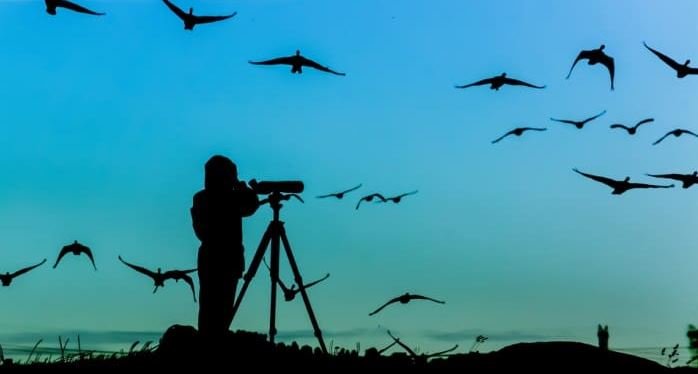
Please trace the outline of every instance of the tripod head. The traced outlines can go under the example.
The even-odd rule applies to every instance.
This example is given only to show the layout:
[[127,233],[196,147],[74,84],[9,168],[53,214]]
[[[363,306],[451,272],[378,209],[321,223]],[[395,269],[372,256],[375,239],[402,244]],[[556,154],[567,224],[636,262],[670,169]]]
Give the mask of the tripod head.
[[304,184],[300,181],[274,181],[276,182],[265,181],[259,182],[254,179],[249,182],[249,186],[258,194],[263,195],[269,195],[264,199],[260,200],[260,205],[267,204],[271,207],[274,213],[274,220],[278,222],[280,209],[283,207],[282,201],[287,201],[294,198],[304,204],[304,200],[299,195],[304,189]]

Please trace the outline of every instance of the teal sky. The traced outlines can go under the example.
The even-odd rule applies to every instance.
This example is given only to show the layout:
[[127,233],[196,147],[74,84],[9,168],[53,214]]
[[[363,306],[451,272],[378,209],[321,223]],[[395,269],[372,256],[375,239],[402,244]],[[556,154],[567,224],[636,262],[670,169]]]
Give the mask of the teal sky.
[[[0,1],[0,103],[0,271],[11,271],[46,258],[53,263],[60,247],[77,239],[93,248],[99,272],[94,272],[84,258],[66,257],[57,271],[45,266],[0,290],[0,343],[10,343],[24,333],[162,331],[172,323],[195,324],[197,308],[185,286],[172,283],[153,296],[150,282],[118,263],[117,255],[148,267],[187,268],[195,264],[198,243],[190,226],[191,197],[203,186],[203,163],[213,154],[229,155],[238,165],[241,179],[300,179],[306,183],[306,204],[289,203],[282,213],[304,277],[309,281],[330,272],[330,279],[309,293],[328,340],[344,346],[388,344],[385,328],[397,331],[409,343],[431,352],[457,342],[466,350],[477,333],[492,336],[484,350],[523,340],[570,339],[594,343],[597,322],[610,325],[612,347],[645,347],[684,343],[686,324],[698,322],[695,263],[696,190],[632,191],[620,197],[611,195],[610,189],[572,173],[572,167],[611,177],[650,181],[643,173],[691,173],[696,167],[696,138],[672,138],[653,148],[652,142],[674,127],[698,130],[698,77],[679,78],[641,45],[643,41],[680,61],[698,58],[697,2],[584,1],[463,1],[177,0],[176,4],[203,14],[239,13],[233,20],[185,31],[181,22],[158,0],[80,0],[80,4],[109,13],[102,18],[62,12],[48,17],[40,0]],[[260,271],[233,327],[267,332],[268,278]],[[254,67],[246,62],[291,54],[296,50],[348,76],[338,77],[310,70],[297,77],[286,67]],[[616,61],[616,91],[610,91],[607,71],[579,63],[569,81],[564,79],[578,51],[602,45]],[[497,92],[484,87],[456,91],[453,86],[504,73],[548,88],[540,91],[508,86]],[[310,329],[300,301],[280,304],[279,329],[289,337]],[[447,300],[446,306],[418,303],[393,307],[372,318],[366,314],[386,300],[410,290]],[[271,214],[264,206],[244,224],[247,260],[251,258]],[[419,194],[396,205],[369,205],[353,210],[361,193],[394,194],[419,189]],[[581,131],[548,121],[548,117],[585,118],[606,109],[608,113]],[[612,122],[633,123],[648,116],[657,119],[633,137],[607,129]],[[532,133],[491,145],[489,141],[520,125],[549,127],[546,133]],[[360,184],[364,187],[343,201],[316,200],[313,196]]]

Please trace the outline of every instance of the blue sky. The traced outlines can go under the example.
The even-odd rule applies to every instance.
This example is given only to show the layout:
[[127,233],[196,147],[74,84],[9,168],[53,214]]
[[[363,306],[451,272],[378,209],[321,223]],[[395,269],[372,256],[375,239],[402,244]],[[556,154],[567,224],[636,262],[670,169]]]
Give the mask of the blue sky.
[[[52,263],[61,246],[78,239],[94,249],[99,272],[94,272],[83,259],[68,257],[56,271],[45,266],[1,291],[0,329],[8,334],[81,331],[162,331],[173,323],[195,324],[197,307],[184,286],[173,284],[152,296],[150,283],[116,261],[117,254],[148,267],[185,268],[194,265],[197,247],[189,215],[192,195],[203,186],[203,164],[212,154],[225,154],[237,162],[241,179],[303,179],[307,204],[289,203],[283,212],[289,235],[306,280],[331,272],[330,280],[310,292],[320,323],[340,346],[386,344],[385,328],[399,332],[408,342],[433,351],[455,341],[466,347],[478,333],[500,337],[482,348],[493,349],[513,341],[560,338],[594,342],[597,322],[610,325],[612,347],[658,346],[684,342],[686,325],[696,320],[694,232],[697,206],[694,190],[632,191],[618,198],[605,187],[572,173],[572,167],[620,179],[650,180],[643,173],[693,172],[698,140],[682,137],[652,147],[650,143],[676,126],[696,130],[696,77],[680,79],[642,46],[643,41],[677,59],[698,58],[694,2],[610,2],[406,1],[178,0],[176,4],[203,14],[239,13],[233,20],[185,31],[181,22],[158,0],[84,0],[82,5],[109,13],[100,18],[62,12],[48,17],[40,0],[0,1],[2,135],[0,139],[0,271],[11,271],[46,257]],[[257,277],[233,327],[265,332],[267,323],[268,279]],[[310,70],[298,77],[284,67],[254,67],[246,62],[291,54],[296,50],[348,76],[339,77]],[[616,90],[610,92],[606,70],[579,63],[569,81],[564,78],[578,51],[602,45],[617,63]],[[506,86],[497,93],[484,87],[457,90],[452,87],[502,73],[548,87],[544,91]],[[393,307],[372,318],[366,314],[386,300],[410,290],[446,300],[446,305],[414,304]],[[291,337],[310,328],[300,302],[280,305],[279,329]],[[249,260],[271,215],[266,206],[245,222],[245,252]],[[369,205],[353,210],[360,193],[396,194],[417,189],[421,192],[397,205]],[[548,117],[585,118],[603,110],[609,112],[582,131],[548,121]],[[607,128],[613,122],[635,122],[647,116],[657,119],[633,137]],[[520,124],[549,129],[491,145],[491,140]],[[365,186],[342,202],[317,200],[311,197],[360,184]]]

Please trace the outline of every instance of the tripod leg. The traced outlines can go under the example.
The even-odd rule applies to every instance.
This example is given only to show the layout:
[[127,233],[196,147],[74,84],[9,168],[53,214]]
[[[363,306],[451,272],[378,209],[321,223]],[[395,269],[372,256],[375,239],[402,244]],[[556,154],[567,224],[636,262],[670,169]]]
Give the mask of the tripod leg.
[[321,331],[305,288],[303,284],[302,278],[299,270],[284,228],[281,222],[278,230],[290,265],[295,277],[295,282],[299,285],[299,289],[316,337],[323,352],[327,354],[327,349]]
[[271,239],[272,223],[267,228],[263,235],[259,245],[245,275],[243,276],[244,282],[239,294],[235,301],[231,318],[231,324],[244,297],[250,282],[254,277],[259,267]]
[[276,324],[277,288],[278,290],[277,282],[279,274],[279,265],[280,243],[279,232],[280,223],[276,222],[272,222],[273,227],[271,234],[271,264],[270,262],[271,289],[269,331],[269,340],[272,345],[275,341],[276,329]]

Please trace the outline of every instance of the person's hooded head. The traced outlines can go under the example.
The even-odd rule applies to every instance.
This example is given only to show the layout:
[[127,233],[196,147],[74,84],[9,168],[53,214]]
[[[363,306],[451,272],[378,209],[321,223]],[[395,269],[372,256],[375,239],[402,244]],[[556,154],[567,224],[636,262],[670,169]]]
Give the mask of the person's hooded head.
[[219,155],[215,155],[209,159],[205,165],[205,189],[212,190],[232,189],[238,181],[237,168],[235,164],[227,157]]

